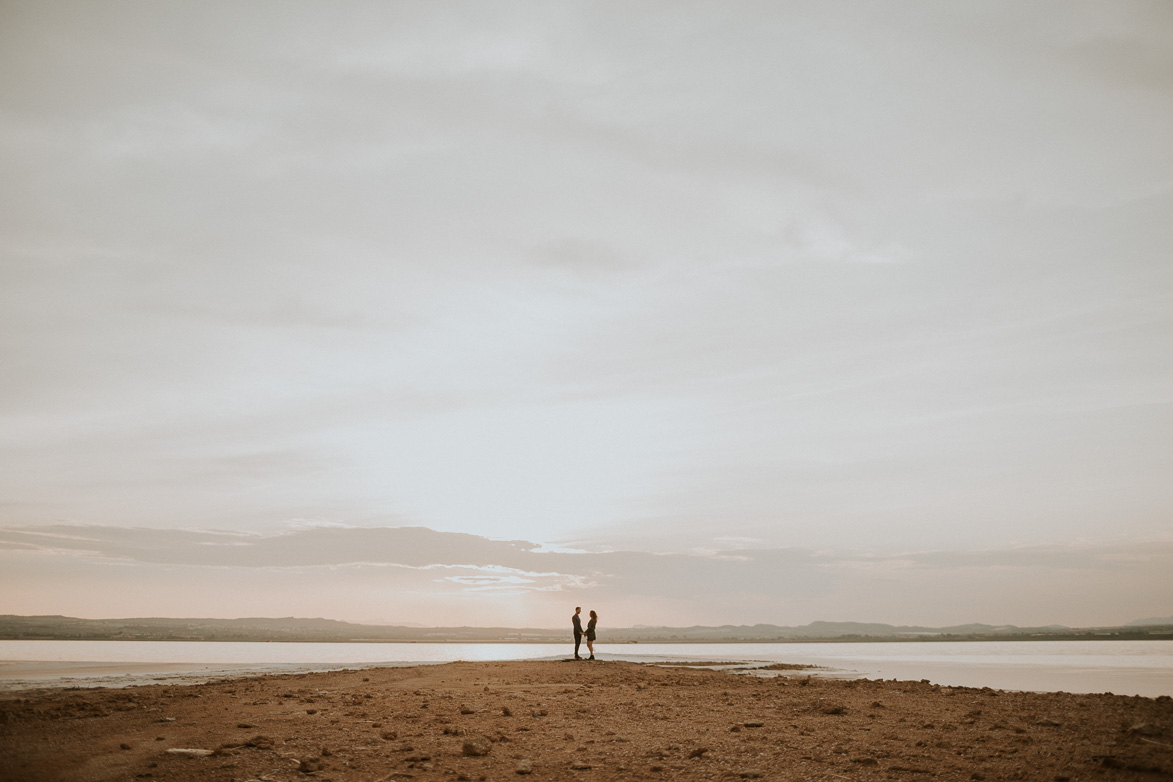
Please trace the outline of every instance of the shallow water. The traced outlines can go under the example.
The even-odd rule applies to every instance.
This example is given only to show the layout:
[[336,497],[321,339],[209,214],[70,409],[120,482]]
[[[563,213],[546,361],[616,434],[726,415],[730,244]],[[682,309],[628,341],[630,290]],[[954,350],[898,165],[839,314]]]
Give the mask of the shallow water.
[[[597,645],[598,658],[644,662],[729,661],[774,662],[820,666],[820,675],[929,681],[943,685],[1042,691],[1099,692],[1146,696],[1173,695],[1173,641],[997,641],[977,642],[700,644],[655,644]],[[133,641],[0,641],[0,689],[55,686],[122,686],[147,683],[196,681],[253,673],[280,673],[422,663],[566,658],[571,652],[570,644],[137,642]]]

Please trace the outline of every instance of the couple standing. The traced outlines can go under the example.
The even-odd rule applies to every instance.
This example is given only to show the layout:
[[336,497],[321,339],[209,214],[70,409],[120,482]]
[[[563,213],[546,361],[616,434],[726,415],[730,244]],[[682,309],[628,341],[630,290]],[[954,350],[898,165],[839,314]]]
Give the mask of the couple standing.
[[582,608],[576,606],[572,621],[575,649],[574,660],[584,659],[579,654],[580,645],[583,637],[585,635],[587,646],[590,653],[588,660],[594,660],[593,642],[597,639],[595,630],[598,617],[594,610],[589,611],[590,618],[585,633],[582,627],[580,615]]

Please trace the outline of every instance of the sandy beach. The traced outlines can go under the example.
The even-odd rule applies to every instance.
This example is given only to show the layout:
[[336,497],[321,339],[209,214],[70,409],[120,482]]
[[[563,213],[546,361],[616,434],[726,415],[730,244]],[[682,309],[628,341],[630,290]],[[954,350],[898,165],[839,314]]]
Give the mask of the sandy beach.
[[215,680],[285,674],[326,672],[336,670],[356,670],[379,667],[397,667],[404,664],[282,663],[216,664],[194,663],[142,663],[39,661],[2,661],[0,665],[0,701],[6,696],[14,698],[19,691],[91,688],[119,688],[157,684],[179,685],[200,684]]
[[825,679],[790,670],[777,676],[741,675],[716,668],[646,665],[622,662],[543,661],[467,663],[223,679],[203,684],[12,692],[0,699],[0,778],[13,781],[188,780],[501,780],[513,778],[607,780],[642,779],[902,779],[999,780],[1154,779],[1173,775],[1173,699],[1098,695],[1015,693],[908,682]]

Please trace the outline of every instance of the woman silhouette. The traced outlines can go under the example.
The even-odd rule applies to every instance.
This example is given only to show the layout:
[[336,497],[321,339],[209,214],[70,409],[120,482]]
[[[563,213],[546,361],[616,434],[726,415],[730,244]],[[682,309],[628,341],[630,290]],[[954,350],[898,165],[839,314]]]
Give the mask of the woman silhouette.
[[593,643],[596,638],[596,634],[595,630],[598,617],[595,611],[591,610],[589,613],[590,618],[586,630],[586,642],[589,653],[588,660],[595,660],[594,656]]

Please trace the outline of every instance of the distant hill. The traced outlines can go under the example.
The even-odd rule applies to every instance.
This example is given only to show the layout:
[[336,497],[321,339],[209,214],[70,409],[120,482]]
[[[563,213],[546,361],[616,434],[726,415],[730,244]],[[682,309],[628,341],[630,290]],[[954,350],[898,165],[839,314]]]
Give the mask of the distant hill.
[[[433,627],[364,625],[319,618],[138,618],[93,620],[59,616],[30,616],[0,615],[0,640],[62,640],[361,642],[501,642],[562,643],[568,638],[569,629],[486,627]],[[1019,627],[1008,625],[966,624],[940,628],[873,623],[817,621],[797,628],[768,624],[716,626],[607,628],[606,643],[666,643],[892,641],[975,640],[1173,639],[1173,620],[1139,620],[1122,627],[1096,628],[1072,628],[1056,625],[1041,627]]]
[[1173,615],[1168,617],[1140,619],[1130,622],[1125,626],[1132,627],[1157,626],[1173,626]]

